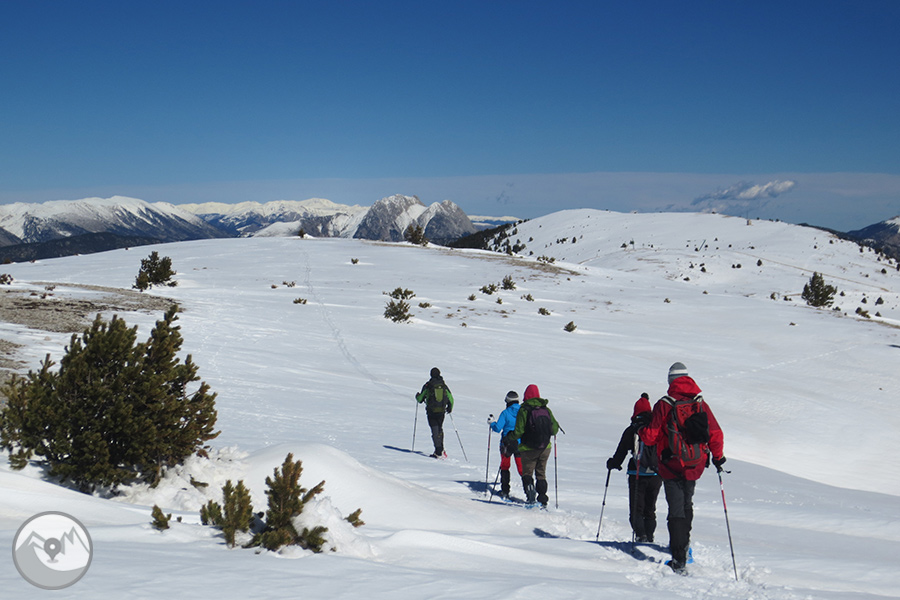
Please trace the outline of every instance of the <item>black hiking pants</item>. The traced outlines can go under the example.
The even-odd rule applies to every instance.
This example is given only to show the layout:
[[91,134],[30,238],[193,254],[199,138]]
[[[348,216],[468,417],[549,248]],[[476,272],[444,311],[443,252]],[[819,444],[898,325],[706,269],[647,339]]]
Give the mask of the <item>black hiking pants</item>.
[[672,557],[675,562],[685,565],[689,546],[693,514],[692,500],[694,493],[696,482],[683,479],[667,479],[663,481],[668,509],[667,519]]
[[434,453],[438,456],[442,456],[444,452],[444,436],[442,428],[445,416],[445,414],[442,410],[441,412],[427,412],[427,416],[428,424],[431,430],[431,434],[434,447]]
[[662,483],[660,475],[628,475],[628,480],[630,504],[630,520],[636,538],[652,541],[657,526],[656,511],[657,500]]

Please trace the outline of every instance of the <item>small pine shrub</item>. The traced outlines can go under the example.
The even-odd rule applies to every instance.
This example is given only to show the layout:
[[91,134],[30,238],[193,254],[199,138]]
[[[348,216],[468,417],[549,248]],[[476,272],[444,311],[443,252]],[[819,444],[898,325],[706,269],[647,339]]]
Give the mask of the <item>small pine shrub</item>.
[[475,294],[471,294],[468,298],[469,301],[474,301],[476,300],[476,296]]
[[201,523],[204,525],[220,528],[224,525],[224,517],[221,505],[213,500],[211,500],[201,507],[200,512]]
[[576,330],[577,326],[575,325],[573,321],[571,321],[564,326],[564,330],[568,332],[573,332]]
[[298,304],[303,305],[307,304],[307,299],[300,297],[299,297],[293,300],[293,304]]
[[[300,486],[299,479],[302,473],[302,461],[293,461],[293,454],[288,454],[280,469],[276,468],[272,477],[266,477],[268,504],[268,509],[265,515],[265,527],[260,533],[256,534],[251,542],[251,546],[261,546],[269,550],[276,551],[287,545],[297,545],[317,553],[321,552],[326,542],[324,535],[329,529],[323,526],[304,527],[299,533],[294,524],[294,519],[302,513],[305,505],[317,495],[324,491],[324,480],[309,490]],[[345,519],[357,526],[363,524],[360,518],[361,511],[359,509]]]
[[514,281],[510,275],[506,275],[502,281],[501,286],[503,290],[516,290],[516,285]]
[[366,524],[360,517],[361,513],[361,509],[357,509],[357,510],[350,514],[345,519],[355,527],[357,528]]
[[480,290],[483,294],[490,295],[498,291],[499,287],[496,283],[491,283],[481,287]]
[[424,229],[421,225],[413,224],[411,223],[404,232],[404,238],[406,242],[424,246],[428,244],[428,241],[425,235]]
[[411,290],[398,287],[388,294],[392,298],[399,300],[408,300],[415,297],[415,293]]
[[355,265],[359,263],[359,259],[357,258],[351,258],[351,264]]
[[551,314],[549,310],[543,307],[540,307],[538,311],[538,314],[543,315],[549,315]]
[[390,300],[387,304],[384,311],[384,317],[393,321],[394,322],[407,322],[412,316],[409,311],[410,307],[409,303],[403,300]]
[[235,544],[235,538],[238,531],[245,532],[249,531],[253,518],[253,511],[249,491],[240,480],[235,487],[229,479],[223,488],[224,507],[222,513],[221,527],[227,544],[233,548]]
[[421,302],[417,305],[421,308],[426,309],[431,307],[432,306],[430,303],[426,302]]
[[530,293],[521,296],[521,298],[529,302],[533,302],[535,300],[534,299]]
[[172,262],[170,257],[164,257],[160,258],[157,251],[152,251],[150,255],[146,258],[141,260],[141,266],[135,280],[133,288],[143,292],[154,285],[165,285],[171,287],[175,287],[178,282],[171,279],[176,274],[172,269]]
[[158,505],[154,505],[151,512],[152,520],[151,524],[156,530],[162,531],[169,528],[169,522],[172,518],[172,514],[164,514]]

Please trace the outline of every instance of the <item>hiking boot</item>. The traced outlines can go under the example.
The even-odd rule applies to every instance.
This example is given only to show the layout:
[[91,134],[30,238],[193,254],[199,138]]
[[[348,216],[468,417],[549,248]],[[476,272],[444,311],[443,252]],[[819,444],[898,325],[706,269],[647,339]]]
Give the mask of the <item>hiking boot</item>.
[[646,535],[640,535],[636,536],[636,542],[639,543],[649,543],[653,541],[651,537]]
[[666,565],[670,567],[676,574],[682,575],[686,575],[687,573],[686,567],[685,563],[673,559],[665,562]]

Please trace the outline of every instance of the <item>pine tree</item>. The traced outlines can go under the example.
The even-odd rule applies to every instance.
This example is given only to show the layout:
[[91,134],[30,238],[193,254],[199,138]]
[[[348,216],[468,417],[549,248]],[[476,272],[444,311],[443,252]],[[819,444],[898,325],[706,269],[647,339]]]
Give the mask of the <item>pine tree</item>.
[[158,505],[154,505],[151,512],[152,520],[151,524],[156,530],[162,531],[169,528],[169,521],[171,520],[172,514],[165,514]]
[[289,453],[286,457],[280,470],[276,467],[272,477],[266,477],[268,504],[266,515],[266,525],[264,531],[256,535],[250,545],[261,546],[274,552],[284,546],[295,544],[317,552],[321,551],[320,536],[328,529],[320,526],[309,530],[305,528],[302,534],[297,531],[293,523],[294,518],[300,515],[305,504],[315,496],[323,491],[325,482],[323,481],[310,490],[300,487],[299,480],[302,470],[302,461],[293,461],[293,454]]
[[229,479],[223,488],[224,506],[222,521],[222,528],[226,542],[230,547],[234,547],[236,532],[240,531],[245,532],[249,531],[253,517],[253,511],[249,492],[241,479],[235,487]]
[[141,266],[135,280],[133,288],[143,291],[155,285],[165,285],[171,287],[175,287],[178,282],[171,279],[176,274],[172,269],[172,262],[170,257],[164,257],[160,258],[157,251],[152,251],[150,255],[146,258],[141,260]]
[[420,225],[411,223],[404,232],[404,239],[408,242],[419,245],[427,245],[428,241],[425,235],[424,228]]
[[56,373],[50,370],[53,364],[48,354],[39,372],[12,378],[5,390],[9,402],[0,412],[0,445],[10,452],[10,465],[22,469],[33,456],[39,456],[49,466],[49,474],[72,482],[85,492],[100,486],[113,487],[137,479],[156,484],[165,466],[172,466],[202,448],[202,444],[216,436],[214,398],[205,383],[201,383],[198,392],[187,393],[187,385],[199,379],[196,366],[188,359],[182,363],[176,357],[182,342],[178,328],[171,325],[177,318],[177,307],[173,306],[159,322],[146,343],[136,344],[136,327],[130,328],[115,315],[107,324],[99,315],[81,337],[74,334]]
[[825,284],[823,276],[817,272],[814,272],[809,281],[804,287],[801,297],[806,301],[808,305],[816,307],[825,307],[830,306],[833,302],[833,298],[838,289],[834,286]]

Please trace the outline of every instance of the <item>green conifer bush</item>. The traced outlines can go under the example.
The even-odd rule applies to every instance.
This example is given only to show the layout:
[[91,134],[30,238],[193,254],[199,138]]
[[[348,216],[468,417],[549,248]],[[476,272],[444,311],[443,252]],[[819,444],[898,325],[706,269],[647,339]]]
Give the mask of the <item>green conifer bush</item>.
[[155,285],[165,285],[171,287],[177,286],[177,282],[171,279],[176,273],[172,269],[172,262],[170,257],[164,257],[160,258],[157,251],[152,251],[150,255],[146,258],[141,260],[141,266],[135,280],[133,288],[144,291]]
[[801,297],[806,301],[808,305],[816,307],[826,307],[832,305],[834,296],[837,291],[836,287],[825,283],[823,276],[817,272],[814,272],[809,281],[804,287]]
[[0,446],[8,451],[11,467],[21,470],[34,456],[47,466],[50,475],[73,483],[84,492],[100,487],[114,487],[137,480],[156,485],[166,468],[178,464],[194,453],[204,454],[203,444],[219,435],[214,429],[216,420],[215,395],[204,381],[193,392],[188,389],[200,379],[190,354],[182,361],[178,356],[183,340],[176,324],[178,307],[173,305],[156,324],[146,342],[136,343],[137,327],[129,328],[123,320],[115,316],[107,323],[98,315],[91,326],[81,336],[73,335],[56,371],[48,354],[37,372],[31,371],[24,377],[13,376],[4,389],[8,402],[0,411]]

